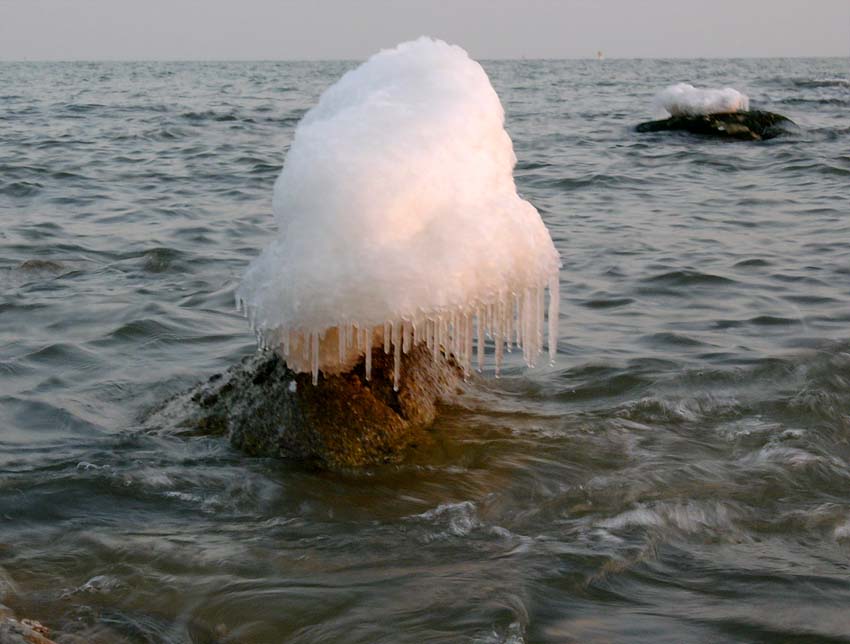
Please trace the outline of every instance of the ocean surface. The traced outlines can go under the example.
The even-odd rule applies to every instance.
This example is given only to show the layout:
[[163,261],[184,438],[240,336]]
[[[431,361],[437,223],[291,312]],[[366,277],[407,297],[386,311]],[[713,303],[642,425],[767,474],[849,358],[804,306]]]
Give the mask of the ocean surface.
[[[222,438],[146,434],[140,420],[162,401],[255,351],[254,335],[234,308],[234,291],[246,266],[272,236],[271,191],[299,118],[352,63],[0,63],[0,603],[90,643],[567,643],[850,642],[850,70],[847,59],[485,62],[517,151],[517,187],[540,211],[563,258],[559,352],[556,364],[527,371],[514,351],[500,380],[488,368],[433,426],[435,443],[393,466],[343,473],[322,473],[288,462],[242,456]],[[800,129],[765,143],[723,142],[670,133],[636,134],[632,127],[653,117],[652,96],[680,80],[707,87],[733,86],[749,95],[752,107],[787,114]]]

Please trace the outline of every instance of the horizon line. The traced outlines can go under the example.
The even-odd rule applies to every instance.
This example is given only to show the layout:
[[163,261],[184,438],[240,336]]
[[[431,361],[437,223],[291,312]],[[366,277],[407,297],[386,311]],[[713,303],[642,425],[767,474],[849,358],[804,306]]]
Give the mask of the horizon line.
[[[234,62],[245,63],[339,63],[344,62],[357,63],[366,61],[367,58],[64,58],[0,58],[0,64],[7,63],[186,63],[230,63]],[[473,60],[491,62],[552,61],[593,61],[598,62],[632,60],[664,61],[669,60],[756,60],[799,59],[842,59],[850,57],[845,55],[758,55],[756,56],[616,56],[599,58],[595,56],[576,56],[554,57],[541,56],[519,57],[491,57],[473,58]]]

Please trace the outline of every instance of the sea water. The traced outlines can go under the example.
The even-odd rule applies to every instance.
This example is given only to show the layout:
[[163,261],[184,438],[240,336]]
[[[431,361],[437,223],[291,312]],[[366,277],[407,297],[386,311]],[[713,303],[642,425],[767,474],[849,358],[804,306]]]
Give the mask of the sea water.
[[[519,352],[507,353],[501,379],[495,380],[493,346],[487,345],[482,374],[456,404],[443,408],[429,444],[396,466],[333,475],[234,452],[224,438],[140,433],[140,418],[164,399],[234,364],[255,349],[255,337],[233,307],[234,292],[249,263],[274,235],[271,192],[297,123],[327,87],[357,63],[3,63],[0,71],[0,603],[90,642],[694,642],[846,641],[850,632],[850,218],[850,84],[846,59],[482,62],[502,102],[518,162],[515,173],[518,192],[538,209],[563,259],[556,364],[528,370]],[[750,97],[750,107],[783,113],[799,125],[798,132],[763,143],[722,142],[671,133],[636,134],[632,126],[652,118],[654,94],[677,81],[700,87],[733,87]]]

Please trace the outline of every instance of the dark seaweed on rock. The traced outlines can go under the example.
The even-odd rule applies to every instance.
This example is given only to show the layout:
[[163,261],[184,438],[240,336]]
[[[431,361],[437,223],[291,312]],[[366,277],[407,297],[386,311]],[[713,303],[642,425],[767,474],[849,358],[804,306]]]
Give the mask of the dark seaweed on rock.
[[636,132],[683,131],[697,134],[737,140],[747,140],[754,141],[771,139],[787,132],[789,127],[795,127],[794,122],[782,115],[764,111],[745,111],[732,113],[720,113],[700,115],[673,116],[667,119],[645,122],[636,126]]

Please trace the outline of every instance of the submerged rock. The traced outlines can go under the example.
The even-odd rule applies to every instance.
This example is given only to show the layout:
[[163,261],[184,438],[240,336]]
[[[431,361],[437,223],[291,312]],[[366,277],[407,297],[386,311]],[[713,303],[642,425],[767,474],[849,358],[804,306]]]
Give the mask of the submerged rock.
[[681,115],[659,120],[642,123],[635,127],[637,132],[678,131],[686,131],[691,133],[738,140],[767,140],[787,132],[788,128],[795,126],[794,122],[782,115],[763,111],[740,111],[731,113],[719,113],[699,115]]
[[331,468],[354,467],[398,461],[407,449],[428,438],[425,431],[435,420],[438,401],[456,395],[463,381],[462,371],[455,361],[420,344],[402,356],[403,377],[399,391],[393,389],[393,357],[379,348],[372,350],[371,381],[365,380],[365,357],[361,359],[349,372],[325,377],[323,373],[317,385],[311,384],[311,374],[293,372],[274,351],[265,351],[246,358],[240,364],[173,398],[149,417],[146,423],[149,428],[186,433],[227,435],[234,446],[250,455],[288,457]]
[[19,620],[4,606],[0,605],[0,644],[57,644],[50,637],[50,630],[37,621],[25,619]]
[[3,603],[11,600],[16,592],[16,588],[11,576],[0,566],[0,644],[55,644],[51,638],[50,630],[37,621],[26,619],[18,619],[14,611]]
[[40,272],[59,273],[65,270],[65,267],[60,263],[49,260],[35,259],[31,259],[23,262],[18,266],[18,270],[29,272]]

